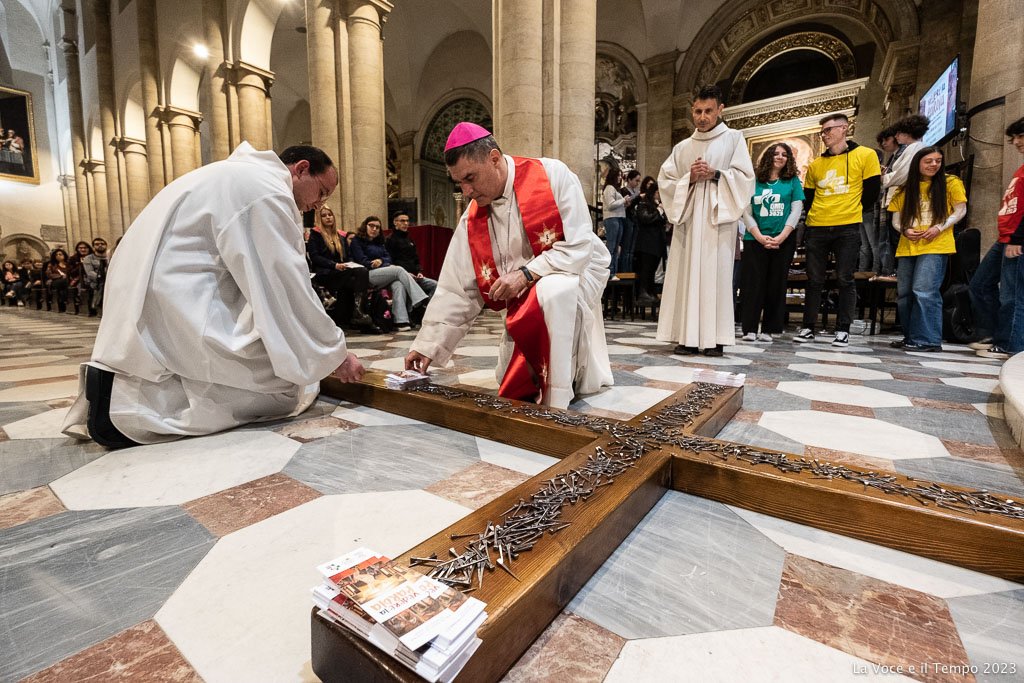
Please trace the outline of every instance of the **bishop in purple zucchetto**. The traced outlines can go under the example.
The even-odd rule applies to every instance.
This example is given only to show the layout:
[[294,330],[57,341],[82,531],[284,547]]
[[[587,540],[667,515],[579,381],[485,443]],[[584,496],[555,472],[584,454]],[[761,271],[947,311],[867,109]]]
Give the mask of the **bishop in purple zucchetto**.
[[447,139],[444,152],[462,146],[491,135],[490,131],[477,124],[469,122],[459,122],[452,130]]

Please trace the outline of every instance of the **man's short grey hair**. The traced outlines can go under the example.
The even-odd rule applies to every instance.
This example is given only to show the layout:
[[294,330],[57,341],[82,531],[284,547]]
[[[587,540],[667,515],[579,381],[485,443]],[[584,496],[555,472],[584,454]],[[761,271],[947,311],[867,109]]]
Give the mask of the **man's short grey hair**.
[[467,158],[473,161],[482,161],[487,157],[492,149],[496,149],[500,152],[501,151],[493,135],[489,135],[464,145],[447,150],[444,154],[444,159],[446,166],[450,167],[455,165],[460,159]]

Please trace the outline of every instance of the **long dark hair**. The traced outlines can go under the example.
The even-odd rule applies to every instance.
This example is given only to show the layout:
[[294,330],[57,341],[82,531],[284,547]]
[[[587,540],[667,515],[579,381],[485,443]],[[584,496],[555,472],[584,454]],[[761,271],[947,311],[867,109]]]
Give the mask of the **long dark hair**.
[[655,195],[658,189],[658,185],[656,179],[651,176],[645,176],[642,180],[639,187],[640,191],[640,195],[643,201],[652,207],[656,207],[657,203]]
[[[383,223],[379,217],[370,215],[365,218],[357,229],[357,236],[369,242],[378,243],[384,243],[383,230]],[[368,234],[367,226],[369,222],[376,222],[381,225],[381,227],[376,237],[376,238],[371,239]]]
[[795,157],[791,148],[785,143],[777,142],[769,146],[762,154],[759,160],[755,174],[756,178],[759,182],[765,183],[769,182],[772,169],[773,169],[773,159],[776,148],[782,148],[785,152],[787,156],[787,162],[784,168],[780,172],[780,179],[788,180],[796,176],[797,172]]
[[[944,163],[944,157],[940,148],[936,146],[928,146],[921,149],[916,153],[911,161],[906,183],[901,190],[904,194],[904,200],[900,212],[900,225],[903,230],[910,228],[914,221],[921,219],[921,205],[920,184],[922,177],[920,170],[920,162],[927,155],[938,153]],[[943,222],[949,216],[946,191],[945,173],[941,169],[932,179],[929,191],[932,224]]]
[[606,173],[604,186],[611,185],[618,190],[621,183],[621,173],[619,169],[611,165]]
[[59,264],[56,258],[56,255],[59,251],[64,257],[64,264],[66,265],[68,261],[68,255],[66,251],[62,248],[56,248],[51,252],[50,259],[50,264],[55,265]]

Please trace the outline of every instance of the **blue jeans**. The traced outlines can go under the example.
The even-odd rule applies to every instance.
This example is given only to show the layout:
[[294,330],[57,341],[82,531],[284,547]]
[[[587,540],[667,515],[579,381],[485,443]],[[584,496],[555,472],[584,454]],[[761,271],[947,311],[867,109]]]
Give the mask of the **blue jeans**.
[[625,229],[625,219],[620,217],[618,218],[605,218],[603,221],[605,231],[606,243],[607,248],[611,256],[610,271],[610,277],[614,277],[618,271],[618,256],[617,252]]
[[862,220],[860,234],[861,239],[858,266],[858,271],[873,271],[877,273],[880,262],[880,256],[874,206],[873,208],[862,212]]
[[897,257],[897,306],[900,318],[904,328],[904,339],[921,346],[941,346],[943,318],[940,288],[944,277],[948,258],[948,254],[925,254],[916,256]]
[[980,338],[991,336],[995,345],[1012,353],[1024,351],[1024,290],[1018,297],[1018,291],[1024,287],[1020,281],[1024,271],[1019,264],[1020,258],[1007,259],[1004,255],[1005,245],[996,241],[983,258],[970,283],[970,294],[977,330]]
[[617,272],[633,272],[633,257],[635,245],[636,234],[636,230],[634,222],[630,218],[623,219],[623,233],[620,243],[621,249],[621,253],[619,257]]

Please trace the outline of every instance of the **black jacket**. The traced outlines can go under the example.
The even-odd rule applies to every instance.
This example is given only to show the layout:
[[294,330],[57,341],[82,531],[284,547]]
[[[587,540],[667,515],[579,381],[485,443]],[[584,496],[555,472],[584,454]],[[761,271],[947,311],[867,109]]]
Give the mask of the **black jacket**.
[[414,242],[409,238],[408,233],[395,229],[387,240],[385,245],[392,259],[393,264],[400,266],[413,275],[420,273],[422,269]]
[[312,229],[306,247],[309,257],[312,271],[315,275],[322,276],[328,275],[335,270],[336,264],[348,261],[345,238],[341,238],[341,251],[337,253],[332,252],[328,247],[321,233]]
[[661,256],[665,254],[667,246],[665,236],[665,229],[667,225],[667,218],[658,210],[657,206],[641,199],[635,202],[635,219],[637,227],[635,250],[637,252]]

